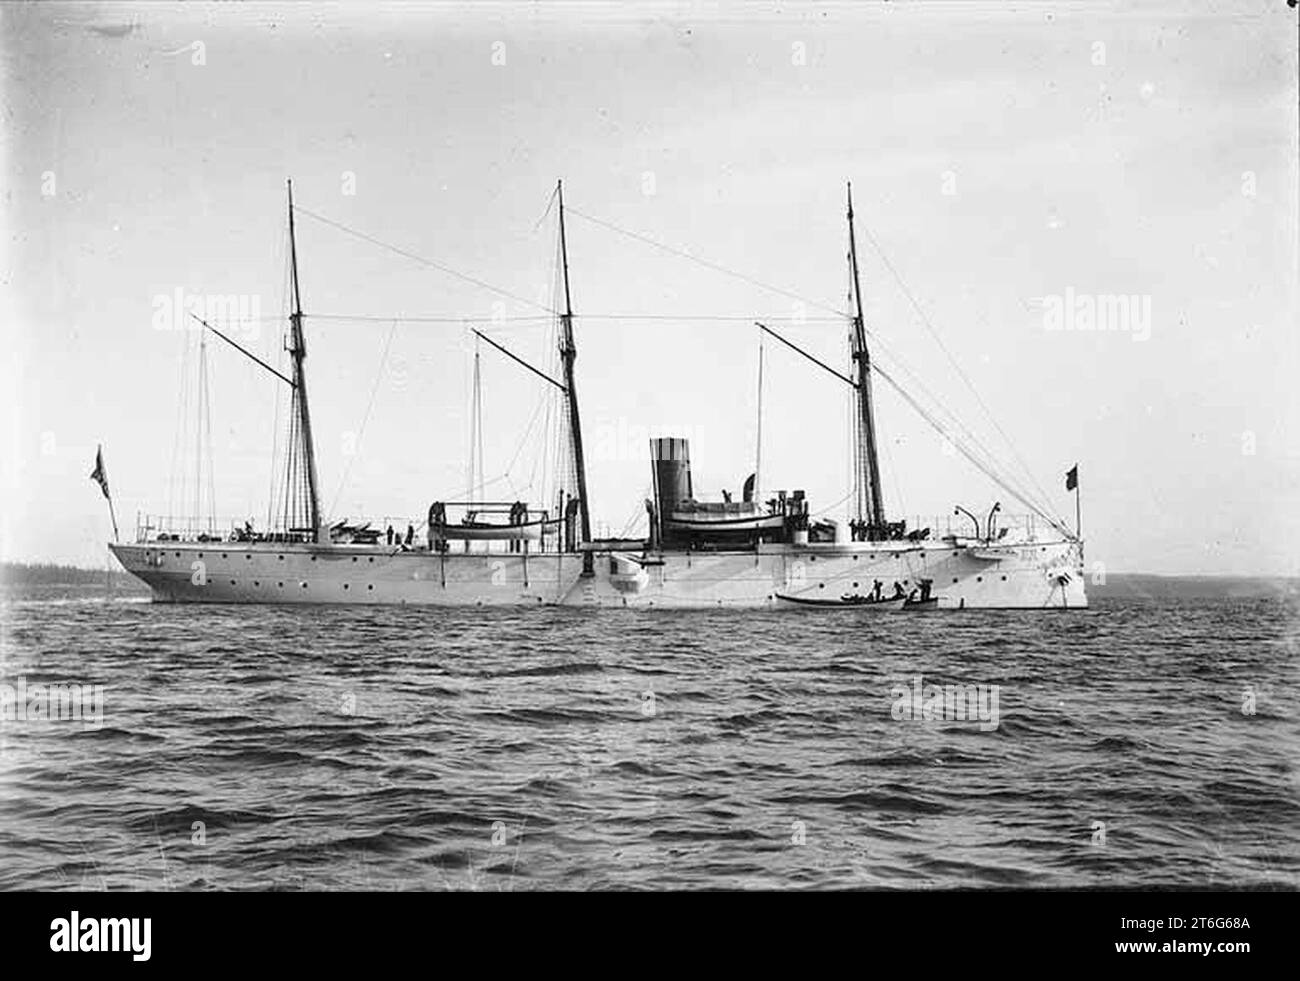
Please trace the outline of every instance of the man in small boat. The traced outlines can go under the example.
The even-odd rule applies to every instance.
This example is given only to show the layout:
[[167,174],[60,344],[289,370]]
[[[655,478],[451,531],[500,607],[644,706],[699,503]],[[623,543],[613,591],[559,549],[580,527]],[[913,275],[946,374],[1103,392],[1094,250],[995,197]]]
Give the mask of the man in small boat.
[[874,602],[880,602],[882,598],[883,581],[877,579],[873,583],[872,597]]
[[413,542],[415,531],[413,526],[414,525],[408,522],[408,526],[404,541],[405,546],[410,546]]
[[893,599],[895,599],[906,596],[906,592],[900,582],[895,581],[893,585],[894,588]]
[[386,542],[389,547],[393,544],[394,534],[394,528],[389,524],[386,530]]

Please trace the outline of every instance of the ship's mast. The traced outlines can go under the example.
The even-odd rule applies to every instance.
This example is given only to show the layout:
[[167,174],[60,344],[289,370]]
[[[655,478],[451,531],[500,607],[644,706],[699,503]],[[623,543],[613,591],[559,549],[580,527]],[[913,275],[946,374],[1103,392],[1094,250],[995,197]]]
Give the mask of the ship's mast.
[[859,472],[857,476],[859,489],[858,504],[860,520],[865,513],[868,519],[871,537],[883,536],[885,523],[877,450],[872,396],[870,355],[867,347],[854,230],[851,182],[848,186],[848,219],[850,242],[850,256],[855,304],[852,341],[852,357],[857,369],[858,439]]
[[311,425],[304,365],[306,354],[302,322],[303,316],[300,293],[296,249],[292,184],[291,179],[288,183],[289,224],[291,267],[291,281],[294,307],[291,316],[291,354],[293,365],[294,400],[298,415],[298,423],[306,469],[311,540],[319,541],[321,521],[317,468]]
[[[576,390],[574,366],[576,351],[572,326],[572,312],[564,212],[562,180],[557,185],[561,255],[565,298],[565,311],[561,316],[562,335],[560,351],[563,363],[569,413],[569,430],[578,492],[581,536],[582,544],[591,543],[590,518],[578,400]],[[594,575],[593,554],[586,549],[583,560],[583,576]]]

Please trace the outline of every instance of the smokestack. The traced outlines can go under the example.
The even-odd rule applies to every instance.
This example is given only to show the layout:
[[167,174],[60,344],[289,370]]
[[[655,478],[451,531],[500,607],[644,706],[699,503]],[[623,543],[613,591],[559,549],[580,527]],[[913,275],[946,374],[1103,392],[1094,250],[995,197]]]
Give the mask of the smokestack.
[[656,503],[661,519],[679,508],[682,502],[693,498],[689,456],[688,439],[673,437],[651,438],[650,446]]

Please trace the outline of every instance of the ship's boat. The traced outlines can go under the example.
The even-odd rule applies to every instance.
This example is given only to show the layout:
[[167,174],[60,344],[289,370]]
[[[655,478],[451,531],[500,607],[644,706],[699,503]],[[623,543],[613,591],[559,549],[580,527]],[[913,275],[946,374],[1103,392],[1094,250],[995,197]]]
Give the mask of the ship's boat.
[[548,526],[555,527],[559,522],[538,520],[524,524],[513,525],[482,522],[470,522],[445,526],[433,531],[433,541],[542,541],[544,528]]
[[847,594],[837,599],[831,598],[826,599],[807,596],[777,594],[776,597],[781,605],[839,609],[850,608],[867,612],[896,612],[905,609],[906,597],[895,597],[876,600],[870,597],[856,594]]

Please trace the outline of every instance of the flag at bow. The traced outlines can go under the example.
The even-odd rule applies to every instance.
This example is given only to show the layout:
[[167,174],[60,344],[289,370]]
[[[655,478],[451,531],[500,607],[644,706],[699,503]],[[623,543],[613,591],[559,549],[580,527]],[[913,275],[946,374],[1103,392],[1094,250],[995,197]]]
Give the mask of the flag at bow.
[[1077,464],[1069,470],[1066,475],[1066,481],[1065,486],[1067,491],[1075,489],[1078,485],[1078,467]]
[[102,445],[97,448],[96,459],[94,469],[90,475],[90,479],[94,480],[99,484],[105,498],[111,498],[106,470],[102,455]]

